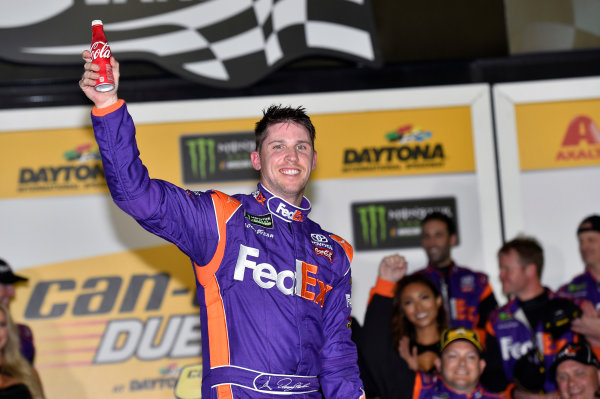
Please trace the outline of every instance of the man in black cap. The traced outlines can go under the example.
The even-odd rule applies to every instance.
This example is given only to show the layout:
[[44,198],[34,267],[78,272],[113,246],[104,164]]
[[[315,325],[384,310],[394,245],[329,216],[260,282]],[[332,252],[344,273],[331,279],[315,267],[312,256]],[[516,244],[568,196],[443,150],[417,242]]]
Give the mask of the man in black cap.
[[600,306],[600,215],[595,214],[586,217],[578,226],[577,233],[581,257],[585,265],[585,271],[572,279],[569,283],[562,286],[559,290],[559,295],[565,296],[570,298],[580,305],[583,311],[583,316],[573,321],[571,328],[576,332],[584,335],[593,346],[595,351],[600,347],[600,319],[598,313]]
[[578,226],[577,233],[581,257],[585,265],[585,271],[581,274],[573,278],[573,280],[559,289],[559,293],[563,294],[577,301],[581,301],[586,300],[592,303],[597,310],[600,306],[600,215],[590,215],[583,220]]
[[562,399],[592,399],[600,396],[600,364],[588,344],[584,341],[579,343],[570,343],[565,346],[558,352],[554,362],[550,370],[556,381],[560,395]]
[[[1,258],[0,261],[0,304],[9,310],[10,304],[15,295],[15,289],[14,284],[20,281],[27,281],[27,278],[14,274],[9,264]],[[32,365],[35,357],[35,347],[33,341],[33,335],[31,330],[27,325],[21,324],[17,324],[20,340],[20,347],[23,355]]]

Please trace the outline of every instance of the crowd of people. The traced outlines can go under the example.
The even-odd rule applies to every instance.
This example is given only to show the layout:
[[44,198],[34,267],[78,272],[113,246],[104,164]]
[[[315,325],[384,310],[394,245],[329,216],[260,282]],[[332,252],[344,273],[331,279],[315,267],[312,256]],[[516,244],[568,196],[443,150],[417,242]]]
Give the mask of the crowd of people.
[[[543,246],[533,237],[517,237],[503,244],[498,251],[499,276],[507,302],[499,307],[485,274],[455,264],[450,253],[457,240],[455,226],[448,216],[434,211],[422,221],[422,245],[430,263],[424,268],[407,275],[408,263],[399,253],[382,258],[376,283],[372,289],[363,325],[356,325],[353,338],[358,347],[360,368],[367,398],[395,399],[497,397],[522,399],[539,398],[592,398],[600,395],[599,386],[600,366],[597,357],[600,353],[600,318],[597,311],[600,301],[600,216],[592,215],[585,218],[576,230],[585,270],[555,292],[541,283],[544,260]],[[463,359],[449,347],[449,337],[456,337],[472,354]],[[468,376],[474,377],[468,385],[464,381]]]

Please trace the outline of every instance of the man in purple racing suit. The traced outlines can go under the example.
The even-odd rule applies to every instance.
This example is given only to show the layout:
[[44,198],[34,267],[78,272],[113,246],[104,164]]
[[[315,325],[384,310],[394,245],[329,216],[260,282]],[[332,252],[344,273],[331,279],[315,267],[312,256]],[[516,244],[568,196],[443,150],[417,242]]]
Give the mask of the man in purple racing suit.
[[500,395],[492,393],[484,389],[478,381],[486,365],[482,357],[482,347],[476,332],[470,329],[460,327],[443,331],[440,342],[441,352],[435,363],[440,375],[435,376],[422,372],[418,372],[415,379],[412,399],[502,399]]
[[[270,107],[256,126],[257,150],[250,155],[253,166],[261,175],[258,190],[251,195],[227,195],[218,191],[190,192],[164,181],[151,179],[140,159],[135,138],[135,127],[123,100],[118,100],[117,89],[103,93],[94,90],[98,67],[91,63],[90,52],[84,51],[84,72],[79,83],[82,90],[93,103],[92,118],[95,135],[101,152],[106,180],[115,203],[149,231],[177,245],[192,260],[201,312],[203,356],[202,398],[321,398],[321,392],[327,398],[364,398],[349,321],[351,306],[350,266],[353,248],[344,240],[326,231],[307,218],[311,204],[302,194],[316,163],[316,153],[313,148],[315,131],[311,121],[302,108]],[[119,64],[111,57],[111,63],[118,87]]]

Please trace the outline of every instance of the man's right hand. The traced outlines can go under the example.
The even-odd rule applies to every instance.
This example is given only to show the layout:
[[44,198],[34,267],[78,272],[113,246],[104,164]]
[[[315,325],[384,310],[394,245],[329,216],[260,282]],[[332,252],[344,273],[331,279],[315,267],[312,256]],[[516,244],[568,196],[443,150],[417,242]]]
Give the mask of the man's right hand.
[[396,283],[404,277],[406,273],[407,269],[407,262],[405,258],[397,254],[384,257],[381,262],[379,268],[379,278]]
[[84,67],[84,72],[80,81],[78,82],[80,87],[84,93],[94,104],[98,108],[104,108],[110,106],[118,101],[117,91],[118,87],[120,74],[119,69],[119,64],[112,55],[110,61],[115,82],[115,87],[113,90],[106,92],[100,92],[95,90],[94,86],[99,76],[97,71],[101,68],[96,64],[92,63],[92,57],[90,51],[86,50],[81,54],[85,62]]

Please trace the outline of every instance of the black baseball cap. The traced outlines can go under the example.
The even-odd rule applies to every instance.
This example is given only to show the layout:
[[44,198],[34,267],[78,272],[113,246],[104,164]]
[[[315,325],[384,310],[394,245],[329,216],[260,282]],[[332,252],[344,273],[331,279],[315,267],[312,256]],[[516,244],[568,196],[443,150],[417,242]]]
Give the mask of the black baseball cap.
[[580,223],[577,230],[577,234],[588,231],[593,231],[600,232],[600,215],[598,215],[594,214],[587,217]]
[[19,281],[27,281],[28,278],[14,274],[10,266],[7,262],[0,258],[0,284],[13,284]]
[[588,343],[584,341],[576,343],[569,343],[562,348],[556,355],[555,359],[550,369],[551,377],[555,378],[556,369],[561,362],[568,360],[573,360],[586,365],[591,365],[600,370],[600,363],[591,349]]

